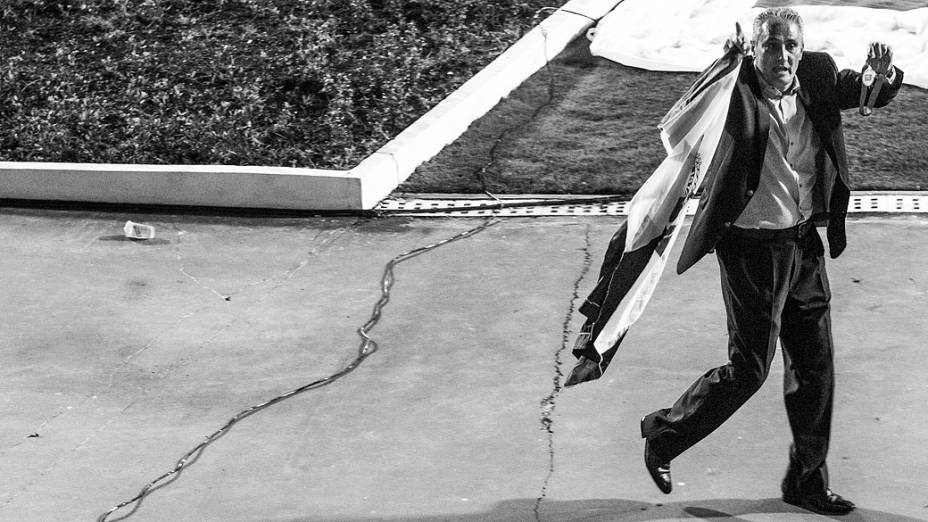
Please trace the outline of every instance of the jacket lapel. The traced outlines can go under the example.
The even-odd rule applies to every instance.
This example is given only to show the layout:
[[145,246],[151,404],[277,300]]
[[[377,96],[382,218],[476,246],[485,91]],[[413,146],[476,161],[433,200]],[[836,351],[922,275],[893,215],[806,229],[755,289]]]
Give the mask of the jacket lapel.
[[833,131],[826,121],[826,117],[819,104],[815,104],[809,88],[813,78],[804,81],[800,77],[800,86],[798,97],[804,108],[807,116],[811,120],[814,129],[819,138],[820,145],[824,151],[833,168],[820,170],[820,180],[815,189],[821,193],[815,196],[819,198],[816,203],[819,208],[826,211],[830,209],[830,201],[836,177],[842,177],[839,166]]
[[810,93],[805,82],[800,81],[800,87],[798,96],[803,105],[806,113],[812,122],[815,130],[819,137],[822,146],[837,169],[838,164],[837,159],[833,136],[829,129],[828,125],[823,120],[823,114],[814,104]]
[[748,110],[753,111],[756,124],[755,144],[756,158],[756,165],[749,171],[750,175],[748,186],[753,190],[757,188],[767,147],[770,128],[770,115],[767,106],[765,105],[761,87],[755,70],[753,57],[745,60],[745,66],[743,79],[748,86],[752,94],[749,101],[751,105]]

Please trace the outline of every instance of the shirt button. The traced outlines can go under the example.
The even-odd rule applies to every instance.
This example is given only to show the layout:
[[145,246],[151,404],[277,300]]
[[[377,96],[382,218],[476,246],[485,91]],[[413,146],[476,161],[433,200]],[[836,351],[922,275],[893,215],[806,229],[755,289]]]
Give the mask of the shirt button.
[[754,195],[754,191],[752,190],[748,190],[745,192],[745,196],[747,197],[751,197]]
[[731,222],[724,222],[723,227],[726,228],[730,228],[732,224]]

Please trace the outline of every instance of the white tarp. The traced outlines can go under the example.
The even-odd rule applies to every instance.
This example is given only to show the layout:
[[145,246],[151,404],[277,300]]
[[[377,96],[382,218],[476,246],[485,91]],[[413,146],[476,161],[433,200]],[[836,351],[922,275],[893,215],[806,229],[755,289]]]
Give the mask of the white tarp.
[[[740,22],[746,37],[751,38],[753,18],[764,8],[757,5],[770,5],[776,2],[751,0],[624,0],[591,31],[591,53],[630,66],[659,71],[701,71],[721,55],[724,42],[735,30],[735,22]],[[839,0],[833,0],[831,5],[793,5],[805,21],[805,49],[812,51],[825,51],[833,56],[839,68],[862,69],[870,41],[884,42],[893,48],[895,64],[904,70],[906,84],[928,88],[928,1],[921,7],[905,10],[867,7],[849,5]],[[899,0],[899,6],[921,5],[910,0]],[[890,1],[878,5],[894,4]]]

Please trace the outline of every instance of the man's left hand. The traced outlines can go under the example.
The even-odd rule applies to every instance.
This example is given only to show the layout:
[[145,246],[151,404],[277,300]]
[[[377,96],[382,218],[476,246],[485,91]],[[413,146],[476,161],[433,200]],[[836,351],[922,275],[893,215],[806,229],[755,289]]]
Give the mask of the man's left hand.
[[892,61],[893,53],[891,47],[885,44],[878,42],[871,42],[866,63],[878,74],[888,74],[892,67]]

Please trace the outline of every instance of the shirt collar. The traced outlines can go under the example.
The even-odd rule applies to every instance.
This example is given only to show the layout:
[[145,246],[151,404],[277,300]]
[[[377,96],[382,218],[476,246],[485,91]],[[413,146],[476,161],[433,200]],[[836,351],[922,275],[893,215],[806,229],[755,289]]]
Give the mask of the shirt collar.
[[778,100],[786,96],[796,95],[799,91],[799,77],[794,75],[792,83],[786,89],[782,91],[769,84],[762,75],[760,71],[755,68],[754,71],[758,80],[762,93],[767,99]]

